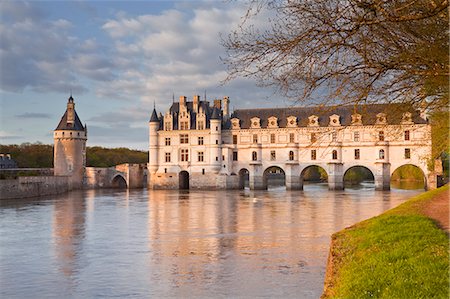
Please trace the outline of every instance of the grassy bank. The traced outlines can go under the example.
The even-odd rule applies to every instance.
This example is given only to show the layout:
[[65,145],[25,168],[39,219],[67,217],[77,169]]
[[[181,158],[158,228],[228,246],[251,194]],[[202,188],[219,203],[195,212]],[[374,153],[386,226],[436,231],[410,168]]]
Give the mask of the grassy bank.
[[421,212],[427,203],[442,192],[449,192],[448,185],[439,189],[427,192],[413,198],[396,208],[388,211],[381,215],[357,224],[333,235],[323,298],[449,298],[449,237],[445,232],[437,227],[434,221],[422,215]]

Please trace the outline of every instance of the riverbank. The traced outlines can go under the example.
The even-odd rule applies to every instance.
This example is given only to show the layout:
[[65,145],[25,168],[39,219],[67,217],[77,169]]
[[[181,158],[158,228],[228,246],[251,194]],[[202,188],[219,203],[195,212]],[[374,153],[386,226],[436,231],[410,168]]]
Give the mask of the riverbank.
[[449,186],[447,185],[438,189],[424,193],[412,198],[403,204],[378,216],[359,223],[332,235],[331,245],[328,261],[323,298],[448,298],[449,292],[449,250],[448,211]]

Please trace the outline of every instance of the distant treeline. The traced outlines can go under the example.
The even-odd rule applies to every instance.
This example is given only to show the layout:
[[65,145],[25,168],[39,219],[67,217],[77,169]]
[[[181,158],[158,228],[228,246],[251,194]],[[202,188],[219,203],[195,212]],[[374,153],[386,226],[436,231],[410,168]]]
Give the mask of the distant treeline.
[[[11,154],[11,158],[15,160],[19,168],[49,168],[53,167],[53,145],[48,145],[37,142],[35,143],[23,143],[19,145],[0,145],[0,153]],[[106,148],[95,146],[93,147],[87,147],[87,166],[96,167],[108,167],[124,163],[148,163],[148,152],[133,150],[126,148]]]

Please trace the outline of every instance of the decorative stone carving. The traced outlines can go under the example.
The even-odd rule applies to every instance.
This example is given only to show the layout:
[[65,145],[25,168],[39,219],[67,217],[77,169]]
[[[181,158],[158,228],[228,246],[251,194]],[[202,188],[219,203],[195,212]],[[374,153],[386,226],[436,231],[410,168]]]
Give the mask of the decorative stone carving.
[[361,114],[355,113],[356,114],[352,114],[351,118],[352,118],[351,124],[354,125],[360,125],[364,124],[362,122],[362,118]]
[[293,116],[289,116],[288,118],[287,116],[287,127],[297,127],[297,117]]
[[231,119],[232,129],[240,129],[240,120],[237,118],[233,118]]
[[329,126],[338,126],[342,125],[340,123],[340,116],[336,114],[334,114],[329,117],[330,121],[329,122]]
[[308,117],[309,123],[308,121],[308,126],[313,127],[319,126],[319,120],[318,116],[314,115],[312,115]]
[[278,121],[277,117],[273,116],[272,116],[268,118],[268,126],[266,127],[271,128],[278,128]]
[[405,112],[404,114],[403,112],[402,119],[402,124],[413,124],[412,118],[412,114],[409,112]]
[[378,125],[382,125],[387,124],[387,120],[386,115],[385,113],[378,113],[376,116],[376,124]]
[[261,128],[260,122],[260,118],[256,117],[252,117],[254,118],[251,118],[251,128]]

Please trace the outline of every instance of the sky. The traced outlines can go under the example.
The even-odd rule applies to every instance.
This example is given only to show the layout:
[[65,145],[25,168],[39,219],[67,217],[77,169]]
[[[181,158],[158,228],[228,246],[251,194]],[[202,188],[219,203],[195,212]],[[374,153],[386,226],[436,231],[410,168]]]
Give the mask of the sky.
[[[291,104],[271,89],[259,87],[252,79],[239,78],[223,84],[227,74],[226,67],[220,58],[225,56],[225,50],[219,41],[237,26],[247,10],[243,2],[227,0],[221,1],[3,1],[0,1],[0,144],[18,144],[29,142],[53,143],[52,134],[65,110],[68,97],[72,94],[75,100],[75,108],[82,122],[88,125],[88,146],[121,147],[143,150],[148,149],[148,123],[154,104],[158,112],[165,113],[171,104],[174,95],[176,102],[182,94],[192,100],[193,95],[206,95],[208,100],[229,96],[231,109],[270,107],[284,107]],[[264,26],[263,22],[254,21],[256,26]]]

